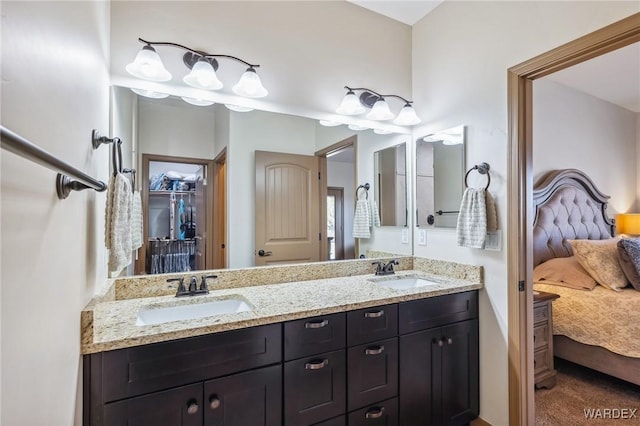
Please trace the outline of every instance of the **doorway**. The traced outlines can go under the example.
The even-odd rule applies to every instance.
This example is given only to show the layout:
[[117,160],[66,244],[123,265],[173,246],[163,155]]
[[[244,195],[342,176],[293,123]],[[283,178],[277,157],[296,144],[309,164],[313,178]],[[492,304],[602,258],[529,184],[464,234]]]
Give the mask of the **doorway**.
[[332,187],[327,187],[327,236],[329,248],[328,253],[328,260],[344,260],[344,254],[344,188]]
[[533,184],[532,161],[532,128],[533,81],[537,79],[633,43],[640,41],[640,14],[636,14],[529,60],[508,70],[508,101],[510,152],[509,206],[508,213],[509,245],[516,249],[510,250],[508,261],[508,279],[509,339],[509,410],[510,424],[535,424],[533,365],[534,344],[533,339],[533,288],[528,284],[533,282],[532,239],[533,209],[532,192]]

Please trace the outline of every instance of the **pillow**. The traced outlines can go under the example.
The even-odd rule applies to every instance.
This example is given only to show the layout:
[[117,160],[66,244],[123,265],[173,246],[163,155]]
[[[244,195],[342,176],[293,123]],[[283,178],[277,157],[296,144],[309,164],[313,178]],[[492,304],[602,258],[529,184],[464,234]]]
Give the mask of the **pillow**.
[[626,277],[631,284],[635,289],[640,291],[640,239],[634,238],[624,238],[617,243],[617,247],[619,262]]
[[533,273],[533,281],[539,283],[562,286],[582,290],[592,290],[597,284],[596,282],[580,264],[574,255],[570,257],[554,258],[549,260],[535,267]]
[[575,257],[583,268],[595,279],[597,283],[607,288],[618,291],[628,285],[627,279],[618,260],[617,245],[619,238],[612,238],[603,240],[568,240],[573,250]]

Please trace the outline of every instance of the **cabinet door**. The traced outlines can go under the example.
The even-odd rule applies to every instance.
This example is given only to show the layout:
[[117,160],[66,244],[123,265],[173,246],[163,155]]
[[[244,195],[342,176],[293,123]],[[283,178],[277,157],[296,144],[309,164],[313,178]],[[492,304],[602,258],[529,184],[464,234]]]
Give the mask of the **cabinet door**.
[[284,357],[285,361],[340,349],[346,347],[346,315],[343,313],[329,315],[286,322],[284,325]]
[[351,411],[385,399],[396,397],[398,389],[398,343],[397,338],[393,338],[348,349],[348,410]]
[[108,404],[104,408],[104,425],[145,426],[201,426],[203,421],[202,398],[202,383],[191,385],[146,395]]
[[452,425],[466,424],[478,416],[479,410],[479,348],[478,319],[462,322],[443,327],[441,331],[444,342],[442,349],[442,410],[443,424]]
[[434,425],[439,424],[440,399],[438,395],[440,391],[440,374],[441,350],[438,344],[441,338],[440,329],[433,329],[400,336],[399,384],[400,388],[400,425]]
[[282,426],[282,368],[280,364],[205,382],[204,387],[204,424],[208,426]]
[[294,361],[286,362],[284,368],[284,396],[285,426],[306,426],[346,413],[346,357],[345,350],[340,350]]
[[356,411],[349,413],[349,426],[398,426],[398,404],[397,397],[389,400],[383,401]]

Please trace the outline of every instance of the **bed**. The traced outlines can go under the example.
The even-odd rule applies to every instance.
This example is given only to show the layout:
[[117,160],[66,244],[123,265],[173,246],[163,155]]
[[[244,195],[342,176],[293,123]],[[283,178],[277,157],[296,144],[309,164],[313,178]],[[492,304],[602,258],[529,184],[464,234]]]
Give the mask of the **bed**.
[[[624,380],[640,385],[640,291],[630,286],[614,291],[599,284],[584,283],[589,290],[549,284],[550,280],[540,281],[538,276],[533,289],[561,295],[553,304],[553,355]],[[548,262],[545,266],[558,262],[562,264],[579,258],[583,250],[581,245],[614,244],[615,222],[607,216],[606,210],[609,197],[601,192],[587,175],[577,169],[564,169],[549,172],[535,184],[533,194],[534,215],[533,234],[533,268]],[[591,275],[602,272],[590,270]],[[607,264],[614,266],[615,259]],[[543,269],[541,265],[534,274]]]

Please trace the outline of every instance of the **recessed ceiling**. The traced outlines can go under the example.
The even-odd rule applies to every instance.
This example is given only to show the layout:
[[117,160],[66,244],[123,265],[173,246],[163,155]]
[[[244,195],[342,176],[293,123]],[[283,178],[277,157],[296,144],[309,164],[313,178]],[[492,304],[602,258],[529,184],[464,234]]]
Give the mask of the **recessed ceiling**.
[[396,20],[412,26],[445,0],[424,0],[402,1],[389,1],[367,0],[346,0],[352,3],[375,12]]
[[553,81],[567,86],[640,114],[640,43],[635,43],[557,72],[545,77]]

